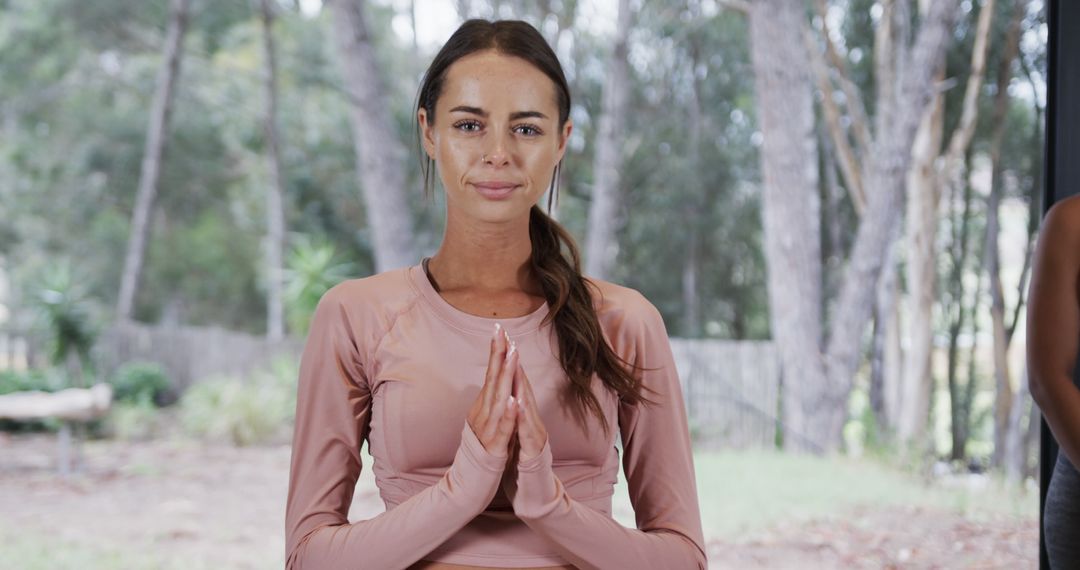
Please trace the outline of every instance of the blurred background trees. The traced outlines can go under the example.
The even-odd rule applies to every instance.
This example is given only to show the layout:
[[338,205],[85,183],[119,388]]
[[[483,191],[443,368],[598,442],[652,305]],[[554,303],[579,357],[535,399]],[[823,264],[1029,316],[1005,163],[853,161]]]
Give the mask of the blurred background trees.
[[[420,76],[439,46],[465,17],[522,18],[537,26],[558,52],[572,86],[574,125],[555,216],[578,238],[590,273],[640,290],[661,310],[673,337],[774,342],[783,368],[782,406],[774,410],[784,448],[814,452],[870,446],[1030,471],[1036,417],[1025,388],[1021,340],[1029,252],[1040,212],[1045,54],[1045,9],[1038,0],[816,0],[807,2],[506,0],[302,0],[136,1],[0,0],[0,337],[26,339],[31,368],[44,366],[49,342],[61,342],[75,356],[90,333],[123,318],[156,325],[217,326],[253,335],[302,339],[314,302],[333,283],[417,262],[441,240],[444,200],[424,201],[412,111]],[[51,326],[40,326],[40,301],[58,260],[69,260],[72,290],[56,294]],[[77,294],[97,310],[79,312],[62,303]],[[0,351],[0,365],[12,367],[10,341]]]

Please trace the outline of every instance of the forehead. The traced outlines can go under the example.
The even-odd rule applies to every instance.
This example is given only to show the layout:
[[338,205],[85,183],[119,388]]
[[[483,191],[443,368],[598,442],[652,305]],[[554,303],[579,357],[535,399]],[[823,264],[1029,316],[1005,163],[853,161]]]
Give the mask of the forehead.
[[443,110],[459,104],[478,106],[494,112],[505,110],[509,112],[525,110],[550,111],[549,116],[557,116],[556,89],[554,81],[528,61],[517,57],[505,55],[489,49],[463,57],[451,65],[447,71],[443,90],[438,103]]

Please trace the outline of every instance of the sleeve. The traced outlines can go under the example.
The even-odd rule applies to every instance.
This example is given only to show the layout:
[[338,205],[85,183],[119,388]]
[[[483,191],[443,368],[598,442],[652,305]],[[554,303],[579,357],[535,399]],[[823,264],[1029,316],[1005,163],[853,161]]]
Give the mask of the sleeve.
[[295,420],[285,518],[286,544],[286,570],[334,570],[360,568],[404,569],[443,543],[483,510],[497,492],[507,458],[488,453],[465,421],[461,442],[451,466],[438,482],[395,507],[370,519],[349,523],[347,517],[361,468],[360,445],[367,436],[372,396],[357,343],[358,332],[334,288],[319,301],[300,362]]
[[572,499],[553,471],[550,440],[538,456],[519,462],[513,503],[515,512],[528,526],[554,544],[562,556],[580,569],[707,569],[707,563],[687,417],[673,356],[662,317],[656,308],[642,296],[640,313],[634,322],[627,322],[636,364],[655,369],[641,372],[644,384],[658,392],[644,394],[658,404],[650,408],[620,403],[619,423],[624,449],[623,464],[638,529],[628,529],[608,516]]

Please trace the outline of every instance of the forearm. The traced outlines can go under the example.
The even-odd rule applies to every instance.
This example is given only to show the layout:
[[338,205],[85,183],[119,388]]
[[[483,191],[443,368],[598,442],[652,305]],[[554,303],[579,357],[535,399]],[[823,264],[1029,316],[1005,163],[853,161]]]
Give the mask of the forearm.
[[1080,467],[1080,392],[1070,378],[1064,376],[1051,380],[1038,381],[1037,377],[1031,376],[1030,390],[1035,401],[1039,407],[1060,447],[1074,466]]
[[645,531],[625,527],[610,517],[572,498],[552,470],[549,445],[539,456],[519,463],[516,487],[513,499],[515,514],[535,532],[547,538],[563,557],[581,569],[605,568],[646,569],[706,569],[706,555],[695,542],[674,528],[658,528]]
[[437,483],[411,497],[396,507],[373,518],[349,524],[324,525],[313,530],[302,540],[290,555],[286,566],[288,570],[331,570],[357,568],[404,569],[438,547],[484,510],[494,496],[501,478],[505,459],[487,454],[467,424],[463,431],[462,443],[452,465]]

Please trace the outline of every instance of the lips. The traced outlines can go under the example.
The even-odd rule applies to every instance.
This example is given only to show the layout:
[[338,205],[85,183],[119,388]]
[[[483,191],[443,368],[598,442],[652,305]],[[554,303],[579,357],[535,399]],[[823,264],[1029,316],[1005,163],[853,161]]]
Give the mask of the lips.
[[503,199],[510,195],[514,189],[521,186],[513,182],[501,181],[478,181],[471,184],[480,194],[489,199]]

